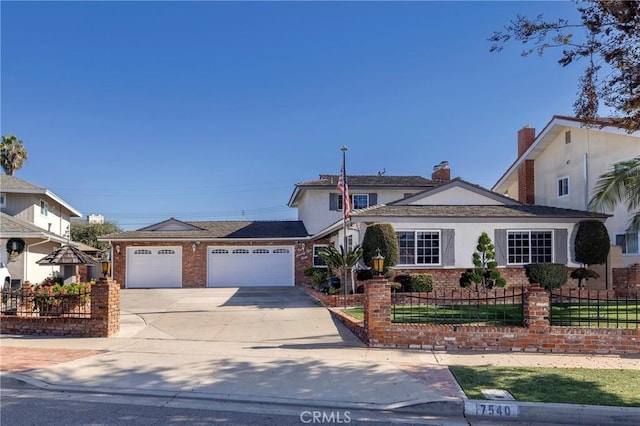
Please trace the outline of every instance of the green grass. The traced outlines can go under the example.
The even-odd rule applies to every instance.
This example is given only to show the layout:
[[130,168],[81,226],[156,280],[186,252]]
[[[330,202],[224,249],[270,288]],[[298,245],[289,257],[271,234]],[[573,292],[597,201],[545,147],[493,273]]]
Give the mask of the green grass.
[[450,369],[467,395],[471,399],[485,399],[480,389],[501,389],[509,391],[518,401],[552,403],[559,403],[640,407],[640,370],[561,368],[507,367],[480,367],[452,366]]
[[[400,323],[448,324],[461,325],[522,325],[522,307],[518,305],[432,305],[409,306],[397,305],[392,307],[392,321]],[[640,326],[640,304],[618,304],[609,302],[599,305],[557,304],[552,305],[551,325],[558,326],[606,327],[619,328],[636,328]],[[361,321],[365,319],[362,307],[354,307],[342,311]]]
[[597,327],[636,328],[640,325],[640,305],[633,303],[626,304],[622,303],[609,302],[605,303],[588,305],[580,304],[564,304],[554,303],[551,307],[551,325]]
[[[447,324],[482,325],[522,325],[522,307],[518,305],[433,305],[408,306],[398,305],[392,308],[392,321],[399,323]],[[364,320],[363,307],[354,307],[342,311],[359,320]]]

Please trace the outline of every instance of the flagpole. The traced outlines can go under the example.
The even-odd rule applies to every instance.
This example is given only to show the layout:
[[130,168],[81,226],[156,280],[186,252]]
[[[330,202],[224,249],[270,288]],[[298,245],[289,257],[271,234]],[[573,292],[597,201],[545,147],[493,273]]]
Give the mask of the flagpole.
[[[346,223],[347,217],[346,212],[347,200],[344,199],[346,194],[346,191],[343,195],[342,205],[343,209],[343,221],[342,225],[343,233],[343,254],[344,258],[343,279],[343,288],[344,304],[345,310],[347,307],[347,251],[348,253],[347,244]],[[346,180],[346,152],[348,149],[344,144],[341,149],[342,153],[342,180],[345,187],[348,187],[348,184]]]

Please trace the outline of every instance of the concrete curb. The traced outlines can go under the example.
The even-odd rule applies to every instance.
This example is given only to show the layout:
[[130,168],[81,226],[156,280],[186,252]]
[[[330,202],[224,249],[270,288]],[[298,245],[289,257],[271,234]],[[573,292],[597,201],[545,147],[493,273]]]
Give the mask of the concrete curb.
[[510,401],[466,400],[464,404],[464,415],[469,419],[491,419],[507,421],[524,422],[535,424],[554,423],[577,425],[596,425],[637,426],[640,422],[640,407],[621,407],[550,403],[539,403]]
[[117,396],[131,396],[164,399],[174,401],[204,401],[255,404],[290,407],[364,410],[381,411],[392,411],[414,415],[463,416],[471,420],[491,420],[498,424],[504,422],[521,422],[535,424],[553,423],[558,424],[637,426],[640,422],[640,407],[619,407],[550,403],[537,403],[513,401],[470,400],[454,398],[443,400],[407,400],[389,404],[361,403],[346,403],[342,401],[318,400],[306,400],[274,397],[264,398],[225,394],[177,391],[163,391],[56,385],[36,379],[24,374],[0,373],[0,378],[19,382],[41,390],[61,392],[103,394]]

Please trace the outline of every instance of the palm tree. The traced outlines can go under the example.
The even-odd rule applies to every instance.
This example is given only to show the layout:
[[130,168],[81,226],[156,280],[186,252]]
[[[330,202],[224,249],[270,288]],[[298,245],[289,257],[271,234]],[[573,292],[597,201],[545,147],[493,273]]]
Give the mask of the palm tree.
[[[362,247],[358,245],[352,249],[350,247],[345,256],[344,249],[341,245],[339,250],[332,246],[323,247],[319,250],[318,255],[327,265],[331,272],[336,272],[341,275],[344,273],[345,269],[349,274],[352,290],[351,288],[352,293],[355,293],[355,282],[353,269],[362,256],[363,252]],[[344,283],[345,288],[348,283]]]
[[15,135],[2,136],[2,141],[0,144],[0,165],[8,176],[13,176],[16,170],[17,170],[23,166],[27,159],[27,152],[22,141],[18,139]]
[[590,207],[601,211],[612,210],[621,204],[625,205],[628,212],[633,214],[627,232],[634,233],[640,229],[640,156],[630,160],[616,163],[610,171],[600,176],[595,188],[596,191],[589,204]]

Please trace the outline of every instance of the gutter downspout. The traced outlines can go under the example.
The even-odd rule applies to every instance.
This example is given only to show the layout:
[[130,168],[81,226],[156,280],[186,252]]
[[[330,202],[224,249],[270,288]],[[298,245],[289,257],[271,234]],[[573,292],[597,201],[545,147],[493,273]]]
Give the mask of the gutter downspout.
[[24,259],[24,282],[28,282],[28,264],[27,260],[30,248],[38,245],[45,244],[51,241],[51,237],[47,237],[47,240],[31,244],[26,247]]

